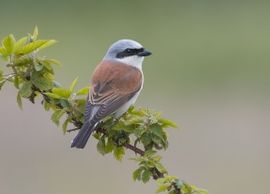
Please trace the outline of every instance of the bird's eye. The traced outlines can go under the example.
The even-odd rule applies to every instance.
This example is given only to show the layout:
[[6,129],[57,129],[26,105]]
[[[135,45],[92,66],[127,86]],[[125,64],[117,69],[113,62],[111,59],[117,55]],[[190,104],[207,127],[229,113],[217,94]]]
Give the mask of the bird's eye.
[[126,49],[127,54],[128,53],[132,53],[132,50],[130,49]]

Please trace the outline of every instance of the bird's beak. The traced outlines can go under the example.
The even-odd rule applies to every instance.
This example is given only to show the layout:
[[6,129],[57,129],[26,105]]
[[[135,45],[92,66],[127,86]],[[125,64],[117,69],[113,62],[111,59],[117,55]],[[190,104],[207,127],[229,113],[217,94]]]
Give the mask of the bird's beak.
[[144,49],[144,50],[136,55],[143,57],[150,56],[152,53],[151,52]]

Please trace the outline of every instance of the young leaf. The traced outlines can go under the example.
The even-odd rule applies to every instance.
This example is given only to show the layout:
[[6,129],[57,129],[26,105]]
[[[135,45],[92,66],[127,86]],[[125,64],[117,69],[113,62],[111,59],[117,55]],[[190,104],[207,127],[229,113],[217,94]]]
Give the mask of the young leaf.
[[142,167],[140,167],[133,172],[133,179],[134,181],[139,180],[141,180],[141,174],[142,172],[145,168],[141,166]]
[[105,148],[105,142],[104,138],[102,138],[98,141],[97,148],[98,152],[102,154],[103,155],[107,154],[106,153]]
[[115,147],[114,152],[113,153],[115,158],[120,161],[122,160],[125,153],[125,151],[123,147]]
[[52,115],[51,118],[53,122],[57,125],[59,125],[59,122],[60,118],[64,115],[65,111],[64,109],[60,109],[56,110]]
[[167,127],[177,128],[176,122],[175,124],[173,121],[167,119],[161,118],[160,117],[158,121],[160,122],[158,123],[161,123],[163,128],[169,128]]
[[69,119],[66,119],[62,125],[62,127],[64,134],[67,132],[67,127],[70,121]]
[[[39,73],[41,72],[34,71],[32,75],[31,80],[34,85],[41,90],[45,90],[45,91],[49,90],[53,87],[53,83],[50,77],[46,75],[44,74]],[[46,76],[46,78],[44,77]]]
[[18,76],[15,76],[14,79],[13,84],[14,82],[14,86],[18,89],[19,89],[20,81]]
[[16,41],[13,35],[14,34],[11,34],[9,35],[3,39],[2,44],[6,51],[7,56],[8,55],[12,54],[14,50],[14,46]]
[[35,62],[34,65],[35,70],[37,71],[41,71],[43,68],[43,64]]
[[33,41],[37,40],[38,34],[38,28],[39,27],[35,26],[33,33],[31,37],[31,38]]
[[28,98],[32,93],[32,83],[30,81],[26,81],[26,83],[25,81],[19,91],[20,95],[25,98]]
[[47,95],[46,96],[56,99],[61,99],[61,96],[59,96],[53,93],[47,92],[43,94]]
[[156,193],[159,193],[167,191],[169,186],[171,185],[168,184],[164,184],[160,185],[158,189],[157,188]]
[[142,179],[143,183],[144,183],[148,182],[151,176],[151,172],[148,170],[144,170],[144,172],[142,174]]
[[76,92],[76,95],[87,95],[89,91],[89,87],[85,87],[81,89]]
[[3,59],[6,60],[6,58],[8,55],[8,54],[5,48],[4,47],[0,47],[0,55],[2,55]]
[[71,91],[69,92],[73,92],[76,85],[78,81],[78,77],[75,79],[74,79],[70,86],[69,90]]
[[44,44],[39,47],[39,49],[43,49],[50,46],[54,45],[54,44],[58,42],[55,40],[47,40]]
[[42,46],[48,42],[48,40],[36,40],[36,41],[29,43],[25,45],[19,49],[16,50],[15,54],[18,55],[23,55],[28,54],[36,50],[41,48]]
[[15,43],[14,48],[15,53],[20,49],[27,43],[28,37],[24,37],[20,39]]
[[22,100],[19,92],[18,91],[17,98],[17,103],[20,109],[22,110],[23,108],[22,104]]
[[52,65],[59,65],[60,66],[61,65],[60,61],[59,61],[55,59],[45,59],[41,60],[42,62]]
[[63,97],[61,98],[68,99],[70,97],[71,93],[71,91],[64,88],[53,88],[52,91],[52,93],[57,95],[58,96]]

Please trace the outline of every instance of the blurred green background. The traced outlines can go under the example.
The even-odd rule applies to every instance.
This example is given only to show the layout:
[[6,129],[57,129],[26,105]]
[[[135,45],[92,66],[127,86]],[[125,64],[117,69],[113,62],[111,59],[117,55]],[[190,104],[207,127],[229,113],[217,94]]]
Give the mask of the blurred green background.
[[[53,47],[42,52],[46,56],[57,58],[63,63],[63,67],[56,70],[57,80],[67,86],[75,77],[79,76],[79,87],[86,86],[89,82],[91,73],[95,66],[102,58],[110,44],[119,39],[126,38],[136,39],[154,53],[144,62],[145,85],[142,93],[136,106],[144,106],[162,111],[166,117],[174,120],[181,126],[180,130],[170,130],[170,147],[163,155],[165,164],[171,174],[176,175],[191,183],[207,189],[213,194],[229,193],[234,194],[242,193],[249,194],[257,193],[268,194],[267,186],[270,179],[270,117],[270,91],[270,1],[210,1],[178,0],[166,1],[162,0],[112,1],[66,1],[0,0],[0,38],[10,33],[14,33],[16,37],[21,37],[38,25],[42,38],[55,38],[60,42]],[[39,106],[25,102],[24,110],[20,111],[16,104],[16,91],[11,87],[5,86],[0,94],[0,113],[1,117],[0,144],[0,194],[60,194],[113,193],[121,194],[154,193],[156,186],[154,182],[145,185],[133,182],[131,176],[132,171],[136,166],[133,162],[126,159],[121,163],[114,160],[112,156],[102,156],[97,153],[95,146],[96,141],[92,138],[84,151],[69,149],[70,141],[75,134],[64,135],[50,122],[50,113],[46,112]],[[129,153],[127,158],[133,155]]]

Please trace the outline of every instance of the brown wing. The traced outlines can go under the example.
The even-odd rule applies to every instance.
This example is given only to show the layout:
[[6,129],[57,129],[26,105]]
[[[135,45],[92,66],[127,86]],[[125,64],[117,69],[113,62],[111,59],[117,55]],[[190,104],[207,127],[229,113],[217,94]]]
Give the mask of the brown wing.
[[87,105],[85,118],[88,120],[92,120],[92,122],[97,122],[101,119],[114,112],[123,105],[129,100],[140,90],[142,83],[142,74],[140,70],[134,67],[117,62],[113,61],[104,61],[98,65],[94,72],[92,79],[92,85],[91,89],[89,93],[89,100]]

